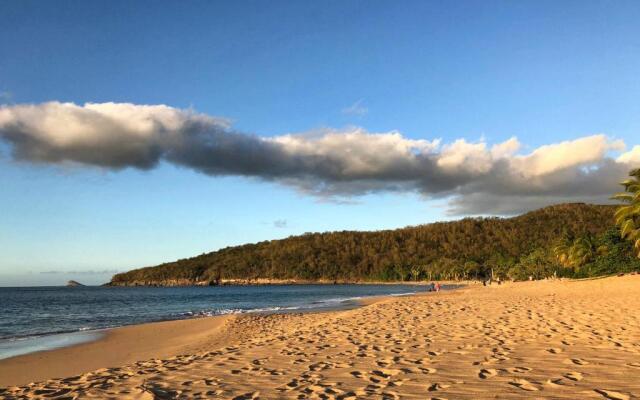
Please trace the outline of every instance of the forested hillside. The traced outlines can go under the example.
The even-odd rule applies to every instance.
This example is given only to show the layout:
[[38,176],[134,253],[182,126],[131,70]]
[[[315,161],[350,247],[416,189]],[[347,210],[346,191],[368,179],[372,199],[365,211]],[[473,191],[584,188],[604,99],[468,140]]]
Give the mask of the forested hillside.
[[435,223],[399,229],[370,232],[346,231],[308,234],[276,240],[225,248],[214,252],[157,266],[138,269],[115,275],[112,280],[111,285],[146,285],[219,284],[229,280],[242,280],[246,282],[259,279],[337,282],[392,281],[431,279],[462,279],[486,277],[490,275],[513,279],[538,278],[553,274],[580,276],[637,268],[638,263],[631,253],[629,243],[622,241],[613,220],[614,206],[578,204],[564,204],[545,208],[512,218],[468,218],[456,221]]

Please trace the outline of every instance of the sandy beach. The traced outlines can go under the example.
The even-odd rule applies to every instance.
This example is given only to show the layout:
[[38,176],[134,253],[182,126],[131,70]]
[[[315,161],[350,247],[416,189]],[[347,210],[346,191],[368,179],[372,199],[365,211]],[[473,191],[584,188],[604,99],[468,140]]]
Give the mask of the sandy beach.
[[310,314],[249,315],[166,322],[115,329],[99,341],[62,349],[0,360],[0,398],[27,398],[163,399],[198,398],[253,399],[357,399],[467,399],[490,398],[623,399],[640,398],[640,275],[581,281],[545,281],[514,283],[485,287],[477,285],[453,291],[414,296],[378,299],[358,309]]

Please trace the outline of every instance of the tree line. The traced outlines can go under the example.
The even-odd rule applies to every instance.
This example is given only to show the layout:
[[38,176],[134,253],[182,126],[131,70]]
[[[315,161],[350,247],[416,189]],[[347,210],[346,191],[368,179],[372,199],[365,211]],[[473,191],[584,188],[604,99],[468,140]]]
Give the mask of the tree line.
[[111,284],[167,284],[171,282],[216,284],[226,279],[240,279],[244,280],[265,279],[343,282],[484,279],[491,277],[505,279],[538,279],[551,276],[584,277],[640,269],[640,263],[634,255],[632,242],[624,239],[621,230],[614,224],[616,207],[575,203],[551,206],[511,218],[467,218],[456,221],[435,223],[398,229],[369,232],[348,231],[304,234],[283,239],[225,248],[217,251],[152,267],[142,268],[115,275]]

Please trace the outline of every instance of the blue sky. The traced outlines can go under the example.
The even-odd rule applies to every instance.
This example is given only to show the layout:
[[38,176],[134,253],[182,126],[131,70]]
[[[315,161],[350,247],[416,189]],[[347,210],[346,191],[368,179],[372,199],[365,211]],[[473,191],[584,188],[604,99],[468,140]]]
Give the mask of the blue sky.
[[[15,109],[25,104],[62,103],[130,103],[134,105],[161,105],[226,119],[235,133],[253,135],[263,140],[289,134],[364,132],[355,136],[369,147],[370,134],[399,132],[403,142],[440,139],[444,147],[460,139],[489,148],[516,136],[520,144],[517,155],[531,154],[541,147],[601,134],[607,137],[585,142],[581,148],[602,145],[602,151],[561,167],[579,169],[613,160],[639,143],[640,98],[640,4],[622,1],[416,2],[365,1],[117,2],[53,2],[5,1],[0,6],[0,98],[12,123],[17,119]],[[437,192],[424,183],[388,182],[392,173],[374,177],[376,182],[355,194],[347,186],[360,184],[361,176],[328,177],[311,170],[314,191],[304,182],[289,183],[290,176],[238,173],[235,167],[213,175],[193,163],[162,158],[150,168],[107,166],[80,156],[15,157],[16,137],[34,133],[10,131],[8,122],[0,139],[0,285],[63,283],[70,276],[91,283],[104,282],[112,272],[173,260],[230,245],[284,237],[309,231],[392,228],[473,214],[507,214],[511,211],[465,208],[463,213],[450,212],[450,196],[480,196],[478,186],[496,182],[479,180]],[[526,199],[518,211],[558,200],[573,200],[569,194],[545,187],[536,198]],[[606,189],[585,193],[579,199],[602,199]],[[319,181],[340,199],[315,191]],[[550,160],[535,164],[543,177],[555,171],[539,170]],[[473,174],[481,161],[473,157]],[[376,166],[387,161],[375,157]],[[444,168],[454,164],[437,161]]]

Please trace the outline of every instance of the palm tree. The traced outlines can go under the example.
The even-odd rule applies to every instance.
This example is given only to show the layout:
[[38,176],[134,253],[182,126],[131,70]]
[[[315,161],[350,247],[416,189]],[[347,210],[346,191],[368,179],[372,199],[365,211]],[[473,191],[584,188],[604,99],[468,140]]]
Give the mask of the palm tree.
[[481,266],[477,262],[473,261],[467,261],[464,265],[464,272],[467,278],[469,278],[473,275],[474,279],[478,280],[478,276],[480,272]]
[[611,198],[624,202],[615,214],[616,224],[620,227],[622,238],[630,240],[633,244],[636,254],[640,259],[640,169],[635,169],[630,172],[630,178],[620,183],[624,188],[625,192],[616,194]]
[[566,268],[571,266],[570,260],[569,256],[572,245],[571,241],[567,238],[563,237],[556,243],[552,250],[554,255],[556,259],[560,264],[562,266]]
[[595,256],[594,244],[591,238],[587,236],[583,236],[583,237],[576,239],[573,244],[569,250],[569,264],[578,270],[582,266],[588,263]]
[[422,267],[417,265],[415,265],[410,267],[410,272],[412,277],[414,281],[417,281],[420,276],[422,272]]

